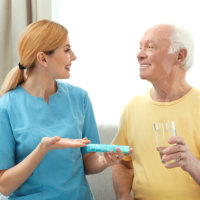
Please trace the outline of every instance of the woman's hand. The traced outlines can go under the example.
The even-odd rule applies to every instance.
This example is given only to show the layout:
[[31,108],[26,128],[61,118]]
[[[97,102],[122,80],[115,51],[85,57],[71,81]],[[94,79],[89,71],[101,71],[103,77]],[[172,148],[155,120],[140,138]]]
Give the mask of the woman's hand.
[[[118,153],[114,153],[113,151],[106,153],[104,153],[104,158],[107,163],[108,166],[113,166],[111,165],[119,164],[119,162],[123,159],[124,155],[124,153],[119,149],[121,148],[116,148],[116,152]],[[130,150],[128,154],[125,155],[130,156],[131,156],[131,155],[133,151],[133,150],[131,147]]]
[[86,145],[86,144],[90,143],[90,140],[86,139],[88,138],[79,139],[75,139],[61,138],[58,136],[53,136],[55,137],[50,138],[52,137],[46,137],[42,138],[41,143],[42,146],[49,151],[50,150],[55,149],[59,149],[72,148],[85,147]]
[[[95,152],[93,152],[87,153],[83,155],[83,159],[85,172],[87,174],[93,174],[101,172],[112,165],[118,164],[123,158],[124,154],[118,147],[117,150],[116,148],[117,153],[114,153],[113,151],[106,153],[104,153],[104,156],[100,155]],[[125,155],[130,156],[132,155],[133,149],[131,148],[129,152],[130,153]]]
[[59,149],[72,148],[83,147],[91,141],[86,138],[80,139],[75,139],[61,138],[58,136],[54,136],[56,137],[43,137],[39,145],[26,157],[21,162],[14,166],[6,170],[0,171],[0,190],[4,195],[8,196],[12,193],[24,183],[32,174],[44,157],[45,157],[46,153],[52,149]]

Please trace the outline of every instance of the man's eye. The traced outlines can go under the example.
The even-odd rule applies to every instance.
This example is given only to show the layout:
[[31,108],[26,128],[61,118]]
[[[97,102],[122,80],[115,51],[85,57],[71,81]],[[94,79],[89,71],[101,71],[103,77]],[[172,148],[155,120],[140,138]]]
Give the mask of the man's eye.
[[66,49],[65,52],[69,52],[70,50],[71,49]]
[[150,49],[154,47],[152,46],[148,46],[149,49],[150,47]]

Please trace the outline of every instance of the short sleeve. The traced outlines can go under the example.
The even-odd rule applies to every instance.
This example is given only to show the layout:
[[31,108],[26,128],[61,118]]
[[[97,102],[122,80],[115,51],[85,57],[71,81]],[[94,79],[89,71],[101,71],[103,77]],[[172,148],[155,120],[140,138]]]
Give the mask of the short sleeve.
[[[127,127],[127,113],[125,109],[124,109],[120,119],[119,127],[117,135],[116,135],[111,143],[115,145],[128,145],[127,130],[128,132]],[[123,159],[123,160],[127,160],[125,161],[131,160],[131,158],[132,157],[128,156],[125,155]]]
[[14,139],[10,123],[9,119],[8,114],[5,109],[0,108],[0,170],[7,169],[15,165],[15,139]]
[[[89,97],[87,93],[86,94],[84,100],[84,116],[85,114],[83,129],[83,137],[87,137],[90,141],[91,139],[91,143],[99,144],[100,142],[97,126],[93,110],[91,102]],[[82,154],[83,154],[87,153],[86,148],[81,148]]]

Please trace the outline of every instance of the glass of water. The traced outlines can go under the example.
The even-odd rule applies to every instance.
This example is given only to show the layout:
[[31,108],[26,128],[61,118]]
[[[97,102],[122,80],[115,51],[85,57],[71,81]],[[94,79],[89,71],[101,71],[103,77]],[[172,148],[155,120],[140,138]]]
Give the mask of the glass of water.
[[169,138],[176,136],[176,132],[175,123],[174,121],[167,121],[165,122],[155,122],[154,125],[154,130],[156,142],[156,148],[158,151],[160,155],[161,161],[164,163],[162,160],[163,156],[163,150],[171,145],[171,144],[168,143]]

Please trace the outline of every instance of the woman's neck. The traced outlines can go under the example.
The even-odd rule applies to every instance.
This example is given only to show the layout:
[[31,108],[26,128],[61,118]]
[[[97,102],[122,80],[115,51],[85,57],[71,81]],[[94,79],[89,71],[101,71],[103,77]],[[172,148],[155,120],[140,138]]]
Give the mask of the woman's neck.
[[47,103],[49,102],[49,98],[52,94],[56,93],[57,89],[57,84],[55,80],[48,78],[44,76],[35,76],[32,74],[30,74],[26,81],[23,84],[22,82],[22,87],[29,93],[34,96],[40,97],[44,98],[44,99]]

